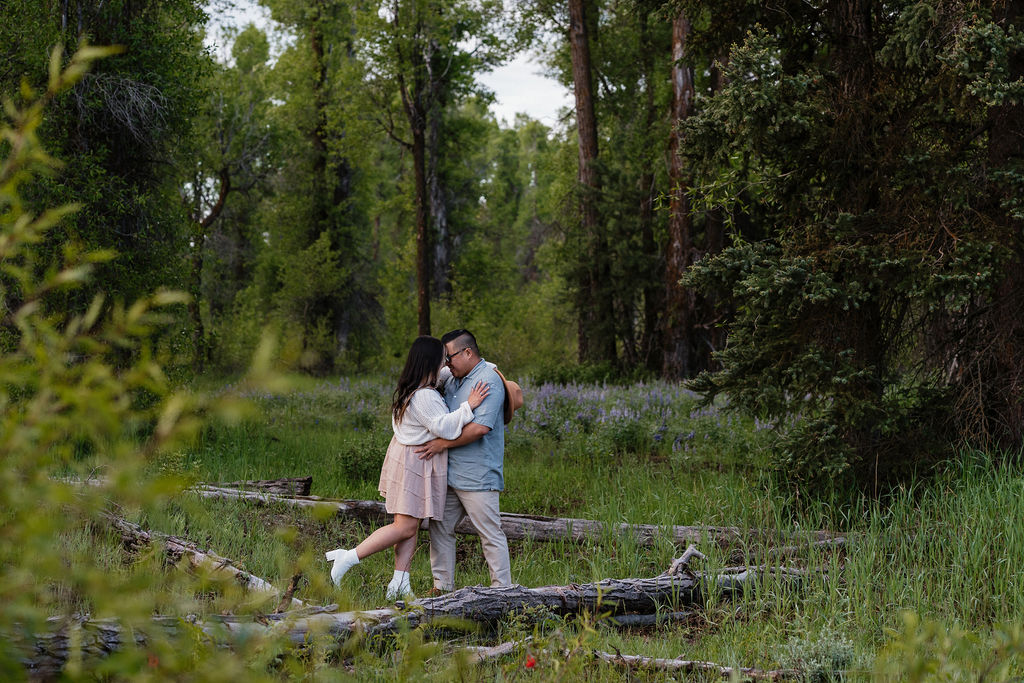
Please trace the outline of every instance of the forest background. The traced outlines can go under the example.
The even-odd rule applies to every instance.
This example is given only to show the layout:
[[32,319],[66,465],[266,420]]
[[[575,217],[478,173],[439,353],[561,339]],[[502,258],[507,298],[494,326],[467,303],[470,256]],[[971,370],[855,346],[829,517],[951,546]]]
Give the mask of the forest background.
[[[212,59],[203,44],[207,7],[192,0],[7,0],[0,25],[0,91],[6,94],[0,169],[0,394],[2,630],[29,638],[0,651],[0,668],[18,673],[53,615],[92,611],[146,631],[157,614],[213,613],[230,590],[205,590],[124,548],[107,527],[112,506],[142,522],[220,542],[279,584],[301,572],[314,599],[325,603],[337,595],[323,578],[321,545],[365,532],[277,512],[253,525],[241,504],[209,514],[184,493],[199,478],[271,476],[284,466],[317,464],[331,494],[372,491],[387,389],[336,376],[392,375],[414,335],[466,325],[478,334],[484,352],[535,392],[509,439],[520,487],[504,497],[518,510],[562,514],[576,510],[578,481],[589,483],[586,512],[601,521],[717,522],[778,531],[826,527],[857,533],[857,553],[810,552],[805,564],[832,577],[805,601],[768,590],[742,611],[708,610],[707,622],[734,620],[739,637],[722,639],[716,656],[751,661],[805,619],[834,619],[869,656],[890,639],[897,608],[908,607],[987,634],[906,644],[926,654],[973,642],[1001,658],[1024,651],[1016,618],[1023,365],[1024,40],[1019,2],[585,2],[504,4],[447,0],[362,5],[310,0],[264,2],[286,36],[272,61],[268,37],[251,26],[234,36],[229,64]],[[554,128],[521,116],[508,126],[494,120],[475,75],[533,48],[576,102]],[[529,585],[661,568],[671,548],[600,553],[539,549],[527,541],[516,567]],[[170,648],[124,653],[126,669],[193,666]],[[280,397],[270,368],[304,376],[312,390]],[[104,486],[84,493],[76,482],[100,470],[111,475]],[[315,665],[270,653],[265,667]],[[90,675],[73,649],[65,675]],[[206,663],[243,665],[213,648]],[[244,412],[240,397],[253,398],[261,413]],[[613,391],[612,382],[655,381]]]
[[[412,336],[461,326],[475,330],[488,357],[514,373],[559,380],[654,376],[670,380],[692,379],[706,397],[727,393],[733,406],[779,425],[779,460],[807,484],[836,477],[876,482],[945,456],[957,444],[1014,449],[1022,434],[1021,196],[1022,60],[1018,2],[647,2],[395,2],[380,4],[266,0],[282,51],[271,61],[267,35],[250,25],[233,36],[228,64],[213,59],[202,41],[210,7],[194,0],[91,3],[16,0],[4,4],[2,92],[44,84],[49,50],[62,45],[69,56],[81,40],[125,47],[53,102],[39,133],[65,166],[26,196],[29,209],[81,203],[40,245],[38,263],[53,264],[70,248],[114,253],[96,275],[111,301],[129,301],[159,288],[187,291],[192,300],[163,339],[162,350],[181,373],[236,372],[246,366],[265,328],[277,332],[281,368],[318,375],[390,368],[399,363]],[[573,91],[575,106],[552,128],[522,115],[509,125],[495,121],[477,76],[525,50],[538,51],[549,74]],[[64,311],[86,310],[86,295],[71,291],[57,305]]]

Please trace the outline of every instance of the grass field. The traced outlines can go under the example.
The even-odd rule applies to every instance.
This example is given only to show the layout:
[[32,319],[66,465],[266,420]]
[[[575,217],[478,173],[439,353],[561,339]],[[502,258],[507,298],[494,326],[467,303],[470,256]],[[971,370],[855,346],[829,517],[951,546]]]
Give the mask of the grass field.
[[[581,655],[565,658],[556,651],[593,649],[659,657],[677,657],[767,669],[796,668],[809,680],[1006,680],[1023,673],[1021,624],[1024,620],[1024,476],[1016,466],[994,464],[984,455],[968,454],[936,477],[897,491],[880,501],[810,502],[791,496],[783,473],[770,473],[765,450],[771,427],[735,417],[719,407],[698,408],[695,398],[678,387],[659,383],[622,386],[524,385],[527,403],[507,433],[503,511],[665,525],[724,525],[773,530],[829,529],[852,534],[848,550],[801,550],[790,563],[823,574],[794,595],[769,581],[754,595],[732,603],[712,601],[685,623],[620,631],[598,615],[577,622],[551,618],[534,627],[513,619],[495,633],[446,634],[405,633],[391,642],[301,659],[282,669],[300,677],[354,676],[363,679],[436,678],[617,680],[624,672]],[[249,395],[259,410],[240,425],[208,428],[194,447],[154,463],[156,468],[202,482],[312,475],[314,495],[375,500],[378,472],[390,434],[386,408],[392,387],[387,380],[362,378],[304,382],[285,395]],[[153,529],[188,537],[282,587],[297,570],[307,576],[298,596],[313,603],[360,609],[382,606],[394,559],[389,552],[369,558],[347,575],[340,590],[329,584],[323,550],[356,544],[371,530],[354,521],[315,518],[290,508],[199,500],[186,494],[140,522]],[[647,549],[611,534],[595,544],[511,542],[513,580],[528,587],[658,575],[681,550],[666,541]],[[467,668],[455,652],[464,644],[492,644],[532,636],[529,647],[490,664]],[[487,584],[487,572],[476,537],[459,537],[457,585]],[[176,609],[202,612],[258,610],[266,605],[244,605],[182,585]],[[765,549],[752,543],[725,553],[708,544],[703,568],[712,569],[741,559],[760,564]],[[421,594],[431,586],[425,532],[411,570],[413,590]],[[153,567],[123,566],[110,548],[112,571],[150,571]],[[635,673],[658,681],[667,674]],[[536,667],[524,667],[527,655],[536,658]],[[92,541],[69,537],[70,546]]]

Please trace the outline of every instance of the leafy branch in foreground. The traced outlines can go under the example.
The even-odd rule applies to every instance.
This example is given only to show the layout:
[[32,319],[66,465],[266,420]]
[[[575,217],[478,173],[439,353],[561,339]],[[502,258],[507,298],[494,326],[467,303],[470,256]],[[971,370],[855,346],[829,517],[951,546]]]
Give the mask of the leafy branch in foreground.
[[[24,207],[22,189],[41,174],[56,173],[61,164],[46,153],[36,135],[47,106],[84,75],[94,60],[116,53],[119,49],[84,46],[65,64],[59,49],[51,56],[48,88],[40,94],[23,84],[19,101],[5,100],[0,130],[0,298],[0,605],[0,676],[6,680],[25,678],[26,653],[38,634],[54,631],[53,619],[75,612],[117,618],[123,628],[136,630],[136,645],[102,662],[106,674],[122,675],[146,666],[166,673],[184,669],[223,675],[245,664],[205,645],[203,638],[185,625],[167,634],[151,633],[152,618],[172,588],[155,560],[126,569],[102,549],[111,545],[99,516],[111,506],[142,516],[181,490],[183,482],[149,476],[153,459],[180,446],[213,414],[225,418],[239,415],[242,405],[219,397],[216,403],[170,386],[149,340],[169,320],[160,310],[186,302],[185,294],[161,291],[129,305],[108,305],[99,293],[85,312],[74,316],[61,308],[60,294],[86,285],[96,264],[114,257],[111,252],[89,252],[67,243],[60,264],[44,263],[38,247],[48,233],[77,208],[68,205],[33,215]],[[71,639],[64,675],[71,678],[94,675],[97,662],[85,659],[79,640]],[[77,487],[65,479],[102,468],[109,483],[101,487]],[[265,349],[251,378],[264,378],[270,350]]]

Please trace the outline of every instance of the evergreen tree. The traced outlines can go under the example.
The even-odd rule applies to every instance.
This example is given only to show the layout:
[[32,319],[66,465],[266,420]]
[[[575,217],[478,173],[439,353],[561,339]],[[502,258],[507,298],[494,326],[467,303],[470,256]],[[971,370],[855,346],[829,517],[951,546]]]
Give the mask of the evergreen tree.
[[[0,91],[17,93],[22,80],[36,87],[43,83],[50,48],[60,45],[68,56],[83,39],[95,45],[121,45],[121,55],[103,61],[49,108],[41,134],[49,140],[54,155],[67,161],[61,172],[33,188],[29,201],[34,207],[80,202],[83,208],[47,236],[48,252],[55,257],[65,243],[77,243],[88,249],[112,249],[120,256],[104,265],[96,275],[110,294],[125,301],[158,287],[183,285],[181,261],[188,248],[187,217],[178,192],[182,160],[178,141],[189,139],[192,122],[203,96],[201,76],[210,66],[201,44],[201,25],[205,19],[199,0],[117,0],[101,3],[73,0],[59,3],[18,0],[4,4],[0,38],[6,56],[0,75]],[[78,292],[70,292],[67,304],[77,308],[87,305]]]
[[[753,210],[766,238],[741,242],[696,265],[684,283],[718,295],[736,310],[728,348],[717,355],[723,370],[702,375],[694,385],[709,399],[724,391],[733,405],[773,421],[779,436],[779,465],[794,482],[824,484],[854,480],[873,488],[919,464],[946,456],[951,442],[1019,444],[1021,359],[1020,300],[1020,142],[1018,125],[1024,87],[1020,72],[1022,39],[1012,4],[840,1],[807,16],[796,2],[792,10],[807,21],[777,28],[756,27],[729,53],[725,86],[688,125],[686,155],[694,170],[694,197],[728,215]],[[711,21],[696,32],[710,49],[725,34],[712,7],[693,2],[691,10]]]

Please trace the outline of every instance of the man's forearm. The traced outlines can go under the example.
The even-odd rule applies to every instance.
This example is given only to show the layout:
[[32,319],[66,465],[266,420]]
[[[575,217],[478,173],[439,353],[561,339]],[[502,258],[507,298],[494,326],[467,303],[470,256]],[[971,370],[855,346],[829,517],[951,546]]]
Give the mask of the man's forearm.
[[453,448],[463,446],[478,440],[490,431],[490,428],[479,424],[471,422],[463,427],[462,432],[459,437],[453,440],[444,440],[446,443],[446,448]]

